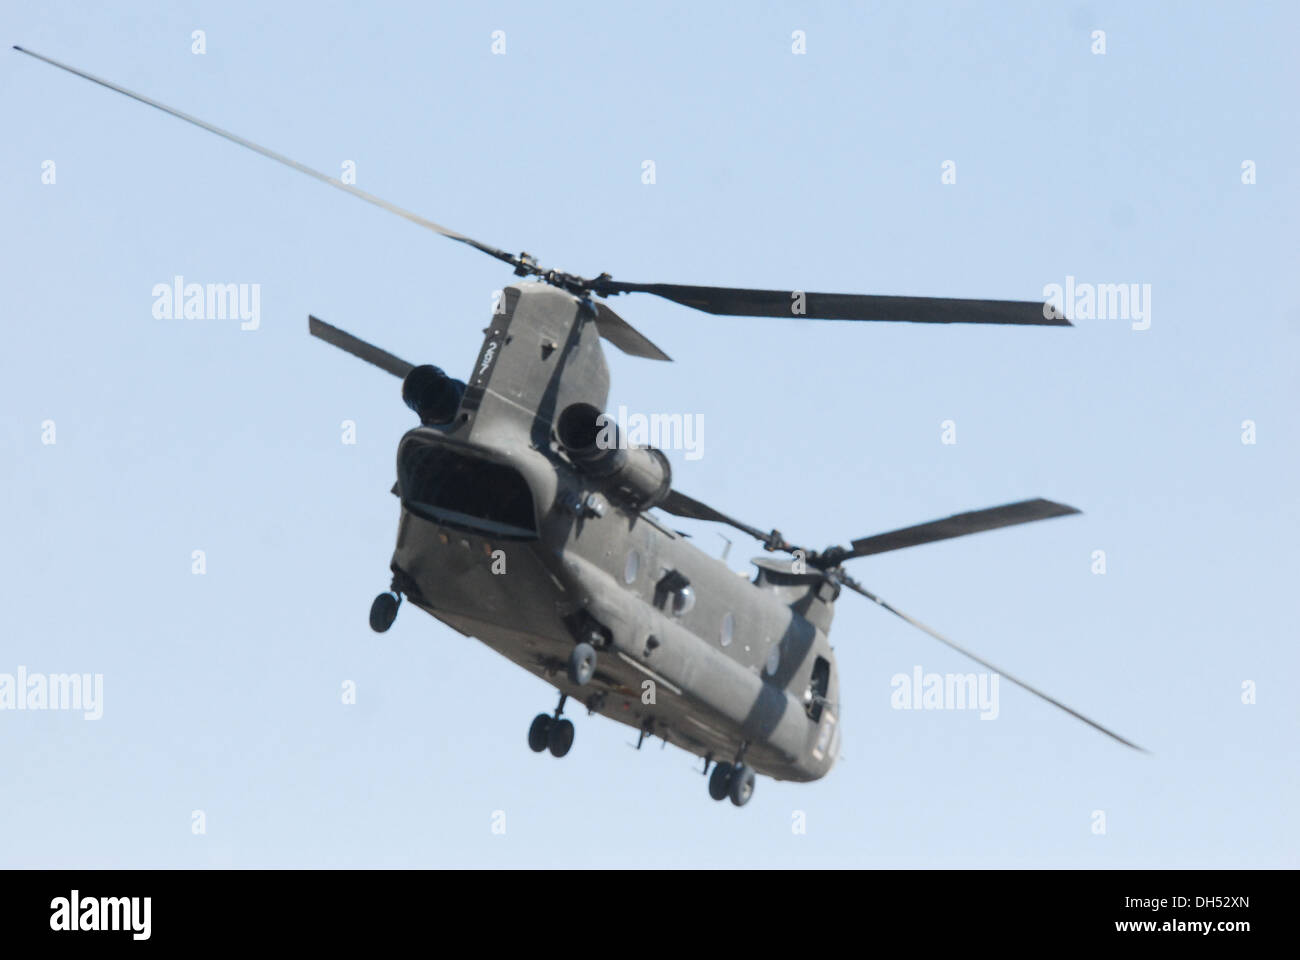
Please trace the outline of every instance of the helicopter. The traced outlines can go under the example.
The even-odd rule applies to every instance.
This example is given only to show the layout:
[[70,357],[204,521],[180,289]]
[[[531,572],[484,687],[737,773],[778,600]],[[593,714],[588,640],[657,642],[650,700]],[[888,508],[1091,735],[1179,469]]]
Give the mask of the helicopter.
[[[629,443],[605,412],[611,383],[602,340],[631,356],[663,362],[671,358],[609,306],[610,297],[647,293],[708,314],[824,320],[1072,326],[1059,307],[1043,302],[842,294],[620,281],[603,272],[593,279],[541,266],[535,258],[482,243],[188,114],[17,45],[21,52],[174,116],[506,263],[521,280],[503,288],[467,379],[456,379],[437,366],[409,362],[312,315],[308,333],[400,379],[402,399],[419,420],[397,444],[395,494],[400,504],[390,586],[372,601],[368,624],[378,634],[390,629],[403,602],[415,606],[465,636],[475,638],[556,689],[558,705],[535,716],[526,734],[530,750],[563,758],[574,744],[575,726],[563,713],[568,702],[638,730],[637,747],[653,736],[702,758],[710,798],[743,807],[754,794],[757,776],[804,783],[825,777],[840,754],[840,680],[829,638],[836,603],[844,590],[860,595],[975,662],[1132,749],[1144,749],[977,655],[890,604],[853,578],[844,566],[855,559],[1015,525],[1078,514],[1077,508],[1039,498],[968,512],[816,550],[734,518],[678,490],[667,457],[657,448]],[[730,526],[756,539],[770,556],[757,558],[752,581],[698,548],[666,518],[673,516]]]

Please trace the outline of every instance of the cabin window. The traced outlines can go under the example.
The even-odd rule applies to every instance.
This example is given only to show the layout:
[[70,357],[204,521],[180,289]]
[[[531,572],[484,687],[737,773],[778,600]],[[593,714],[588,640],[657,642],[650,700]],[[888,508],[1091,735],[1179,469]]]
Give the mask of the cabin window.
[[733,640],[735,625],[735,620],[734,616],[731,612],[727,612],[723,617],[720,629],[720,642],[723,647],[729,646]]
[[637,578],[639,570],[640,558],[638,552],[634,549],[628,551],[625,563],[624,580],[626,584],[633,584]]
[[672,600],[673,613],[677,616],[681,616],[690,611],[695,606],[695,593],[691,585],[687,584],[673,591]]
[[661,609],[669,611],[675,616],[680,616],[690,611],[695,605],[695,593],[688,579],[677,570],[665,570],[655,588],[655,605]]
[[460,452],[447,446],[432,444],[410,444],[402,452],[399,464],[399,485],[403,502],[412,513],[436,523],[507,538],[533,538],[536,532],[532,494],[522,475],[509,466]]

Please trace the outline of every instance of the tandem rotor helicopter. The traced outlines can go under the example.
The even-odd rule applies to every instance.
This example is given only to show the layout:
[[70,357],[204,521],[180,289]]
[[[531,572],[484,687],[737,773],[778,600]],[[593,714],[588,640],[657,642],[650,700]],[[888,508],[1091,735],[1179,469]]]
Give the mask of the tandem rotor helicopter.
[[[963,648],[880,598],[847,574],[845,563],[858,558],[1079,511],[1041,498],[964,513],[814,551],[735,519],[675,489],[667,457],[654,448],[628,446],[603,415],[610,383],[600,339],[633,356],[667,362],[670,358],[605,303],[616,294],[649,293],[710,314],[803,319],[1070,326],[1063,314],[1038,302],[811,293],[617,281],[605,273],[591,279],[542,267],[534,258],[486,245],[173,108],[21,47],[14,49],[177,117],[505,262],[526,281],[507,286],[467,380],[456,380],[434,365],[415,365],[311,316],[309,333],[401,379],[401,397],[421,421],[398,442],[396,486],[400,510],[390,589],[372,602],[369,625],[379,633],[392,626],[403,598],[466,636],[477,639],[558,689],[559,705],[533,719],[526,738],[530,749],[562,757],[572,748],[575,727],[562,713],[570,697],[593,712],[640,730],[638,745],[652,735],[703,758],[710,797],[744,806],[754,793],[757,773],[780,780],[813,781],[825,776],[839,755],[839,680],[829,637],[835,604],[844,589],[857,593],[973,660],[1129,747],[1142,748]],[[789,558],[759,557],[752,582],[693,545],[652,512],[730,525]],[[509,558],[505,576],[492,571],[500,550]]]

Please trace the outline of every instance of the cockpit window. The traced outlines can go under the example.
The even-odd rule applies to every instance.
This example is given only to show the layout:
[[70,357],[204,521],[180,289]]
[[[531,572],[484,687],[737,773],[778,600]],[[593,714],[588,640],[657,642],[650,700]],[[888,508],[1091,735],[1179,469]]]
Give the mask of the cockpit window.
[[399,488],[406,507],[417,515],[437,523],[508,538],[533,538],[537,534],[531,491],[523,477],[511,467],[463,453],[441,444],[411,444],[403,451],[399,465]]
[[819,721],[826,701],[826,696],[829,690],[831,665],[827,659],[819,656],[815,660],[809,685],[805,693],[807,713],[813,721]]

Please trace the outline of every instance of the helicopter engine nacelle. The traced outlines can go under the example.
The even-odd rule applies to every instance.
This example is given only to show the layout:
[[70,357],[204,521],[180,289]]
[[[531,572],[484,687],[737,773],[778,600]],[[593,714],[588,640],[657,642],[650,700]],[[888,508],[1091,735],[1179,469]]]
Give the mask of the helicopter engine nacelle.
[[424,425],[442,425],[450,423],[454,418],[460,406],[462,396],[466,387],[465,383],[450,377],[438,367],[431,365],[421,365],[412,368],[403,380],[402,389],[402,398],[405,404],[417,414]]
[[557,432],[561,446],[581,472],[597,480],[606,494],[618,501],[637,510],[652,507],[662,502],[671,489],[671,468],[665,455],[653,447],[627,447],[612,419],[590,403],[575,403],[565,408],[557,422]]

